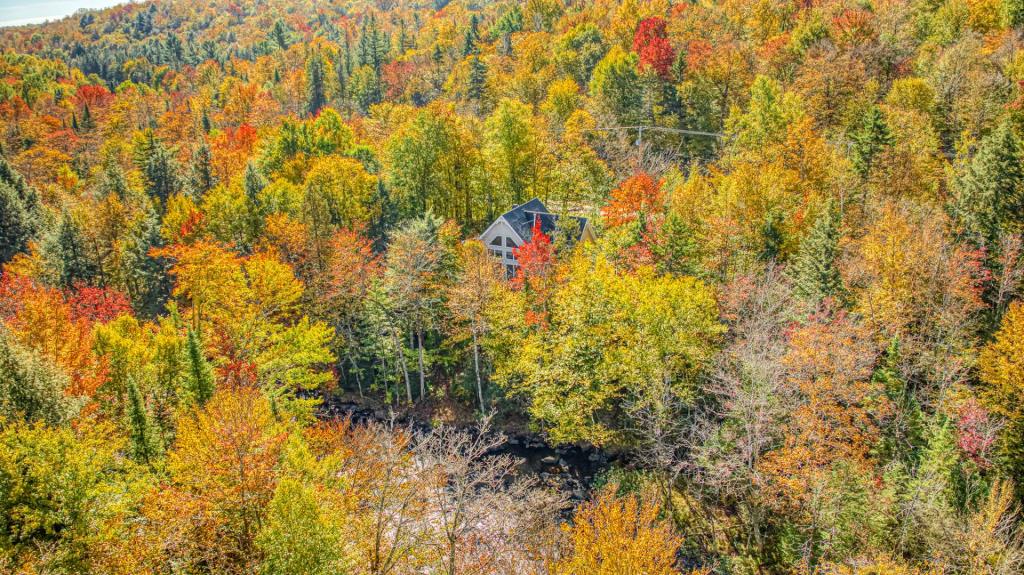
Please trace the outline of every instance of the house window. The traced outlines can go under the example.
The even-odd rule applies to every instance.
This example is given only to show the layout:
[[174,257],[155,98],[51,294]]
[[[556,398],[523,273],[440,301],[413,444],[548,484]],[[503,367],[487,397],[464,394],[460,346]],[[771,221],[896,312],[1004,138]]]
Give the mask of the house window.
[[513,252],[511,251],[510,251],[506,253],[506,259],[507,259],[511,261],[515,261],[515,257]]
[[515,266],[511,265],[506,265],[506,273],[509,278],[510,278],[514,277],[515,273]]
[[503,245],[502,244],[502,237],[500,236],[496,236],[490,243],[490,245],[499,246]]
[[516,245],[510,237],[506,237],[505,240],[505,246],[509,248],[513,248],[517,247]]

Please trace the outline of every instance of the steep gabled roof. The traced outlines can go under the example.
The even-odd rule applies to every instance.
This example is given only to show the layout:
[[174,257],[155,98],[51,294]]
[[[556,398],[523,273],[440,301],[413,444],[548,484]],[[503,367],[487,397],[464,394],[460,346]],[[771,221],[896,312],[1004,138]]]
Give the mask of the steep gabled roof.
[[[558,226],[559,215],[550,213],[546,207],[537,197],[523,204],[514,207],[502,216],[518,235],[528,241],[531,236],[535,218],[540,220],[541,231],[550,237],[553,236]],[[579,240],[587,224],[587,219],[582,217],[568,216],[577,224],[578,228],[573,241]]]

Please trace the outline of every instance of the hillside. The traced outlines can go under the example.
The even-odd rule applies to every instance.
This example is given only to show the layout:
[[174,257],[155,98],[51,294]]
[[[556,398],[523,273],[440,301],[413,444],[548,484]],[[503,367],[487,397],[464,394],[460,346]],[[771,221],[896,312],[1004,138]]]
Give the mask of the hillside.
[[[0,28],[0,570],[20,574],[419,574],[656,575],[683,574],[1010,575],[1024,571],[1024,303],[1024,3],[1019,0],[710,1],[546,0],[487,2],[153,0],[92,11],[42,25]],[[529,433],[615,465],[592,485],[575,486],[572,501],[550,485],[569,465],[545,447],[543,473],[525,473],[502,432]],[[358,423],[326,416],[322,406],[351,405],[379,420]]]

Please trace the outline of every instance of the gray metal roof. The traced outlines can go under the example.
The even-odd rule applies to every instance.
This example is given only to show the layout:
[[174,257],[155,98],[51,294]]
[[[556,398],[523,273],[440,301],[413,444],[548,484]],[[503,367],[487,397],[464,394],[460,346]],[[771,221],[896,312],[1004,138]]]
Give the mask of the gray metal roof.
[[[525,203],[515,206],[502,216],[508,223],[524,240],[529,241],[532,235],[532,230],[535,219],[539,219],[541,231],[550,237],[555,233],[560,215],[550,213],[545,206],[537,197]],[[572,216],[567,216],[577,223],[578,229],[573,240],[579,240],[587,224],[587,218]]]

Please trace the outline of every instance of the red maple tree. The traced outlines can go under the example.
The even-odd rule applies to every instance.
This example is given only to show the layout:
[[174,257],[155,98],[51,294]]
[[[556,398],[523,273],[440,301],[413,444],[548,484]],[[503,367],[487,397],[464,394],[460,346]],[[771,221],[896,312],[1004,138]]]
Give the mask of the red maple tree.
[[530,240],[512,251],[519,266],[511,282],[513,289],[526,291],[530,298],[530,307],[527,311],[525,320],[528,325],[543,325],[546,321],[546,302],[551,292],[554,263],[554,249],[550,237],[542,231],[539,217],[534,219]]
[[641,69],[653,69],[663,80],[669,80],[671,75],[671,68],[675,60],[675,51],[667,39],[666,24],[664,19],[659,17],[653,17],[640,21],[634,34],[633,49],[639,56]]

